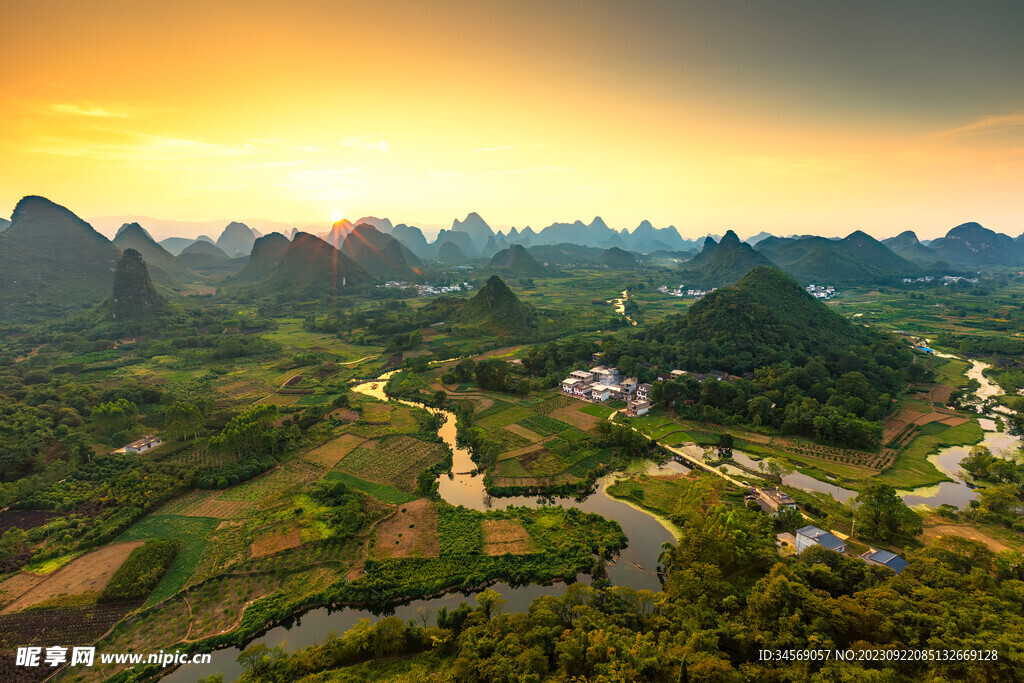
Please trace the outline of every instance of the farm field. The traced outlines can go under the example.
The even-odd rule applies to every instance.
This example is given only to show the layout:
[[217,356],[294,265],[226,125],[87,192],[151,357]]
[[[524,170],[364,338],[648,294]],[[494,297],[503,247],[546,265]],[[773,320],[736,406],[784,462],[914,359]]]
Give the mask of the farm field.
[[43,603],[54,602],[60,599],[72,599],[91,596],[92,603],[110,580],[115,572],[134,549],[142,545],[142,541],[131,541],[122,543],[110,544],[81,556],[47,576],[44,580],[36,584],[3,609],[0,614],[8,614],[24,610]]

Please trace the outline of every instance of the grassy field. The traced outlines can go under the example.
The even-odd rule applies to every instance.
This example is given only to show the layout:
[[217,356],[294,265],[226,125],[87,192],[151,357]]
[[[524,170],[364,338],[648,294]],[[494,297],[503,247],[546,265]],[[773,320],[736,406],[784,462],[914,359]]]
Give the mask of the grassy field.
[[211,518],[164,515],[152,515],[145,518],[122,534],[117,540],[122,541],[154,539],[178,539],[180,543],[178,554],[168,571],[149,597],[147,605],[154,604],[178,592],[193,573],[198,565],[206,546],[206,539],[221,521]]
[[717,476],[693,472],[686,476],[671,475],[663,477],[640,474],[619,480],[608,487],[607,491],[611,496],[626,500],[670,519],[681,519],[689,514],[702,512],[712,505],[717,504],[729,489],[725,480]]
[[[948,446],[975,444],[983,438],[983,433],[977,422],[973,421],[954,427],[947,427],[937,433],[919,435],[898,455],[892,467],[873,478],[872,480],[890,484],[899,488],[909,488],[940,483],[949,479],[927,459],[928,455]],[[938,428],[929,426],[932,432]]]

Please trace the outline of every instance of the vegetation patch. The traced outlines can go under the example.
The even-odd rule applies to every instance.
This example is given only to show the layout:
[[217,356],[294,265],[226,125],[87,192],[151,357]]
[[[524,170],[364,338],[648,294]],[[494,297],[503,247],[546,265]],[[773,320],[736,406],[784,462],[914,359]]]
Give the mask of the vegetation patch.
[[118,540],[176,539],[180,541],[179,552],[163,578],[150,595],[147,604],[154,604],[178,592],[195,571],[205,550],[207,538],[220,523],[218,519],[164,515],[153,515],[144,519],[123,534]]
[[250,546],[250,557],[256,558],[272,554],[297,547],[301,544],[299,530],[296,528],[286,532],[266,535],[253,542]]
[[438,511],[437,527],[439,536],[440,556],[446,557],[481,554],[483,549],[483,537],[480,514],[460,506],[442,505]]
[[525,554],[532,551],[531,539],[520,519],[484,519],[482,525],[484,539],[483,552],[488,555],[501,555],[506,553],[517,554]]
[[372,555],[378,559],[408,557],[439,557],[440,551],[437,504],[425,499],[419,499],[402,505],[391,516],[379,523],[376,529],[377,541]]
[[147,540],[142,546],[135,549],[116,571],[100,595],[99,602],[122,602],[144,600],[157,585],[172,564],[178,552],[179,540]]
[[396,504],[405,503],[416,499],[415,495],[401,491],[389,485],[365,481],[349,474],[338,470],[333,470],[324,477],[324,481],[340,481],[357,490],[367,493],[382,502]]
[[519,424],[542,436],[548,436],[553,435],[571,428],[569,424],[556,419],[541,415],[534,415],[519,421]]

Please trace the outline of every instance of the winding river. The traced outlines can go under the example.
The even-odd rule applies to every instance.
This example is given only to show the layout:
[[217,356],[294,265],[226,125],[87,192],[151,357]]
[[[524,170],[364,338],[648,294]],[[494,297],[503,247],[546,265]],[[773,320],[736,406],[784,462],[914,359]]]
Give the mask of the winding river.
[[616,312],[624,316],[629,321],[631,325],[636,326],[638,323],[625,313],[625,303],[628,299],[628,290],[621,291],[622,297],[612,299],[607,302],[613,304]]
[[[654,516],[607,495],[605,488],[620,475],[610,475],[599,480],[595,492],[582,500],[565,497],[542,499],[531,497],[492,497],[488,495],[468,451],[456,444],[455,415],[448,411],[425,407],[446,417],[437,433],[453,451],[453,474],[440,476],[439,493],[446,502],[477,510],[500,509],[511,505],[534,507],[549,505],[578,508],[619,522],[630,542],[608,569],[608,577],[613,584],[652,590],[661,589],[656,567],[662,544],[673,539],[672,531]],[[318,644],[332,631],[340,633],[352,627],[361,619],[380,616],[367,610],[318,608],[307,612],[290,624],[273,628],[252,642],[274,647],[282,644],[291,650]],[[925,504],[934,507],[946,502],[963,508],[974,496],[976,491],[961,477],[959,463],[969,452],[970,446],[944,448],[928,458],[955,481],[899,493],[909,505]],[[215,672],[224,673],[226,682],[236,680],[242,671],[236,660],[241,651],[235,647],[212,652],[212,661],[210,665],[180,667],[164,678],[175,683],[191,682]],[[562,595],[564,584],[513,586],[498,582],[493,587],[508,601],[505,609],[510,612],[525,611],[533,600],[544,595]],[[404,620],[417,619],[425,609],[432,619],[440,607],[455,609],[463,600],[474,604],[475,593],[454,592],[438,598],[416,601],[395,608],[394,614]],[[997,431],[994,419],[980,418],[985,435],[982,443],[998,455],[1009,456],[1021,447],[1021,437]],[[828,493],[838,500],[846,501],[856,496],[857,492],[795,472],[783,478],[783,483],[801,489]],[[384,386],[395,371],[381,375],[378,379],[354,386],[352,390],[386,401]],[[989,398],[1000,392],[982,373],[984,364],[973,361],[968,375],[980,383],[979,398]],[[739,464],[757,470],[757,462],[741,451],[734,450],[733,458]],[[689,471],[684,465],[672,462],[662,467],[651,465],[648,472]],[[734,466],[729,473],[742,480],[745,473]],[[613,300],[618,311],[628,294],[624,290],[622,299]],[[589,584],[589,577],[581,576],[580,580]]]
[[[670,529],[651,515],[607,495],[604,489],[618,477],[612,474],[597,481],[596,491],[581,501],[568,497],[541,499],[534,497],[490,497],[484,488],[482,475],[478,475],[469,451],[456,443],[455,417],[452,412],[410,403],[446,417],[437,434],[453,449],[453,475],[441,474],[439,492],[444,501],[476,510],[501,509],[511,505],[534,507],[549,505],[578,508],[619,522],[630,543],[607,569],[609,580],[616,585],[631,586],[638,589],[660,590],[661,584],[656,572],[657,562],[663,543],[675,540]],[[273,628],[249,644],[264,644],[268,647],[284,645],[293,650],[321,643],[332,630],[341,633],[355,625],[361,619],[379,616],[367,610],[318,608],[297,617],[292,624]],[[179,683],[192,682],[211,673],[222,672],[226,681],[235,681],[242,671],[236,660],[241,651],[238,647],[213,651],[210,665],[185,665],[168,674],[163,680]],[[504,582],[491,586],[508,601],[505,610],[509,612],[526,611],[533,600],[544,595],[561,596],[564,592],[565,584],[542,585],[532,584],[513,588]],[[475,606],[475,593],[454,592],[438,598],[415,601],[395,608],[394,614],[403,620],[418,619],[418,611],[427,610],[432,618],[439,608],[455,609],[464,600]],[[375,380],[355,386],[353,390],[386,401],[383,389],[392,371]],[[648,471],[652,473],[685,472],[689,469],[678,463],[669,463],[661,467],[653,463]],[[589,583],[589,576],[579,576],[580,582]]]

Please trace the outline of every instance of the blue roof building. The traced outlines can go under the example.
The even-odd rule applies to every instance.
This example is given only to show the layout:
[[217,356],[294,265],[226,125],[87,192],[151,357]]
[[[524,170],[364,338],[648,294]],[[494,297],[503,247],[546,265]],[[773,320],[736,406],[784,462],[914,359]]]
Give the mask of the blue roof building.
[[883,550],[877,550],[872,548],[859,556],[867,563],[886,567],[892,570],[900,575],[907,565],[907,562],[897,555],[889,551]]
[[796,544],[797,552],[800,553],[807,548],[814,545],[818,545],[845,555],[846,546],[845,542],[831,533],[820,529],[812,525],[808,525],[797,530],[796,535]]

